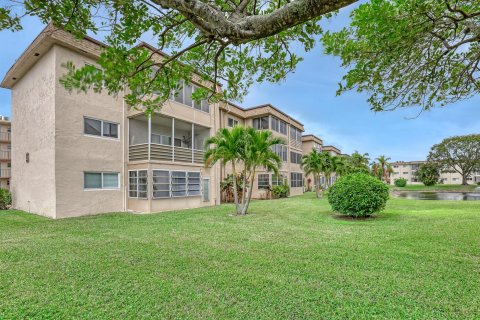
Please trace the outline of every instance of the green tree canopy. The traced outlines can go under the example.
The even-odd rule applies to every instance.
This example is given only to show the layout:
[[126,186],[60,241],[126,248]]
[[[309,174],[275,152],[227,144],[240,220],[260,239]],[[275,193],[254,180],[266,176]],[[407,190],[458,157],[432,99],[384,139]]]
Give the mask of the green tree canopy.
[[455,172],[459,173],[462,177],[462,184],[466,185],[468,184],[467,179],[470,174],[475,171],[480,171],[480,134],[471,134],[473,135],[457,136],[444,139],[441,143],[434,145],[431,149],[428,156],[428,160],[439,165],[441,170]]
[[440,173],[438,164],[431,162],[427,162],[427,163],[420,165],[418,169],[415,173],[416,178],[420,181],[426,186],[430,186],[434,185],[438,183],[440,177]]
[[329,32],[322,38],[326,53],[340,57],[347,72],[340,86],[339,93],[354,89],[360,92],[367,92],[371,95],[368,100],[374,111],[392,110],[399,107],[422,106],[423,110],[438,106],[443,106],[472,96],[480,92],[480,1],[466,0],[372,0],[355,9],[351,15],[352,21],[349,26],[337,32]]
[[[98,64],[102,70],[89,66],[79,68],[67,63],[68,75],[61,80],[67,89],[94,90],[105,90],[112,94],[120,92],[125,88],[130,89],[125,97],[127,103],[134,106],[142,106],[149,111],[161,105],[178,86],[181,79],[190,83],[194,70],[204,80],[211,80],[209,90],[198,90],[194,95],[195,101],[203,98],[240,100],[254,82],[279,82],[295,69],[302,57],[295,52],[310,51],[318,42],[321,31],[318,21],[323,17],[358,0],[277,0],[115,0],[111,1],[97,0],[67,0],[59,1],[27,0],[23,1],[7,0],[0,2],[0,31],[7,29],[15,31],[22,28],[21,17],[27,15],[38,16],[43,23],[50,23],[71,32],[78,37],[84,37],[88,32],[104,34],[107,47],[103,48]],[[137,45],[144,34],[154,39],[154,48],[147,49]],[[222,84],[224,90],[220,91],[214,83]],[[155,59],[155,54],[162,54],[163,59]]]

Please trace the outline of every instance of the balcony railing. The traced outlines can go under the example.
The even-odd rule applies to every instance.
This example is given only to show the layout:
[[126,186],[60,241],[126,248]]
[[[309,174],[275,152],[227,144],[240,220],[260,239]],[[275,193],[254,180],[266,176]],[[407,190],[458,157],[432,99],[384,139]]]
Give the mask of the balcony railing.
[[0,151],[0,161],[10,161],[11,159],[11,152],[9,151]]
[[11,140],[11,133],[9,132],[0,132],[0,141],[3,142],[10,142]]
[[150,144],[150,151],[147,142],[147,144],[141,144],[133,145],[129,146],[129,160],[132,161],[153,160],[168,161],[179,162],[194,163],[203,164],[204,151],[188,148],[167,145],[157,144]]
[[0,178],[10,178],[11,176],[11,169],[0,169]]

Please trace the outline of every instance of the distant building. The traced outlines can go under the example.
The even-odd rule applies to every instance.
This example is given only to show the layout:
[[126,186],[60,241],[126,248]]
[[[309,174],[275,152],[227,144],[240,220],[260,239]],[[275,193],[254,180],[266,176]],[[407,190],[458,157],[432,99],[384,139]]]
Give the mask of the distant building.
[[[393,184],[395,179],[402,178],[406,179],[408,184],[423,184],[416,178],[415,174],[421,164],[422,165],[428,161],[400,161],[391,163],[394,171],[391,176],[390,183]],[[439,182],[445,184],[462,184],[462,176],[458,172],[451,170],[445,170],[440,172],[440,177]],[[480,172],[473,172],[467,179],[469,184],[480,182]]]
[[9,118],[4,116],[0,116],[0,188],[9,189],[10,185],[11,171],[11,123]]

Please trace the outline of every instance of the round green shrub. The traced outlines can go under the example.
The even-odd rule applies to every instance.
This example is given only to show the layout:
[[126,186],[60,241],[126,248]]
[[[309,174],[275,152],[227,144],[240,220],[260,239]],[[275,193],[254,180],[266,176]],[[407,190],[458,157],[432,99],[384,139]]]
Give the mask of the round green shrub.
[[388,186],[373,176],[363,173],[356,173],[341,177],[333,186],[329,188],[328,195],[328,200],[333,210],[353,217],[365,217],[384,209],[389,196],[389,190]]
[[405,187],[407,183],[407,180],[404,178],[399,178],[394,180],[394,183],[396,187]]
[[0,210],[4,210],[8,209],[8,206],[10,206],[12,202],[12,198],[11,193],[8,189],[1,189],[0,187]]

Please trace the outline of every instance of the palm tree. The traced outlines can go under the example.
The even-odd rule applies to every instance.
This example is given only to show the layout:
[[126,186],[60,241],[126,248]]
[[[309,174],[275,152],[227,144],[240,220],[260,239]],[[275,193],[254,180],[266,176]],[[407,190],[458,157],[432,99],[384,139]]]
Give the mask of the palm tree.
[[271,171],[278,175],[278,171],[282,164],[282,159],[271,149],[275,145],[284,143],[283,139],[272,136],[272,132],[270,131],[257,130],[251,127],[246,129],[245,135],[246,137],[245,141],[244,160],[244,176],[246,185],[249,185],[248,191],[248,195],[242,199],[242,205],[243,209],[240,214],[247,214],[252,194],[255,178],[257,168],[262,167],[269,171]]
[[335,170],[334,158],[329,152],[325,151],[321,153],[321,159],[322,171],[325,177],[326,183],[325,181],[326,187],[329,187],[331,183],[330,182],[332,173],[336,171]]
[[388,178],[388,171],[387,169],[389,164],[388,163],[388,162],[391,158],[382,155],[375,159],[378,161],[379,168],[382,175],[381,176],[383,181],[386,182],[387,182]]
[[323,171],[322,160],[322,156],[321,158],[322,153],[318,152],[315,148],[309,154],[303,155],[301,162],[301,167],[304,171],[306,176],[313,173],[315,185],[316,197],[319,198],[319,192],[320,176]]
[[353,171],[353,167],[350,161],[350,158],[345,156],[333,156],[332,161],[333,159],[334,172],[339,176],[347,175]]
[[[205,143],[206,149],[204,157],[205,166],[209,166],[214,164],[220,160],[224,166],[229,162],[232,166],[232,173],[234,177],[237,177],[236,164],[240,162],[244,157],[244,147],[246,139],[246,129],[240,126],[236,126],[230,130],[226,128],[220,129],[215,136],[208,138]],[[241,213],[238,202],[237,183],[237,179],[233,179],[233,192],[235,205],[237,214]]]
[[354,172],[364,172],[368,173],[369,171],[369,161],[370,163],[369,154],[367,153],[361,154],[357,151],[356,151],[350,156],[349,160],[351,164],[352,168]]

